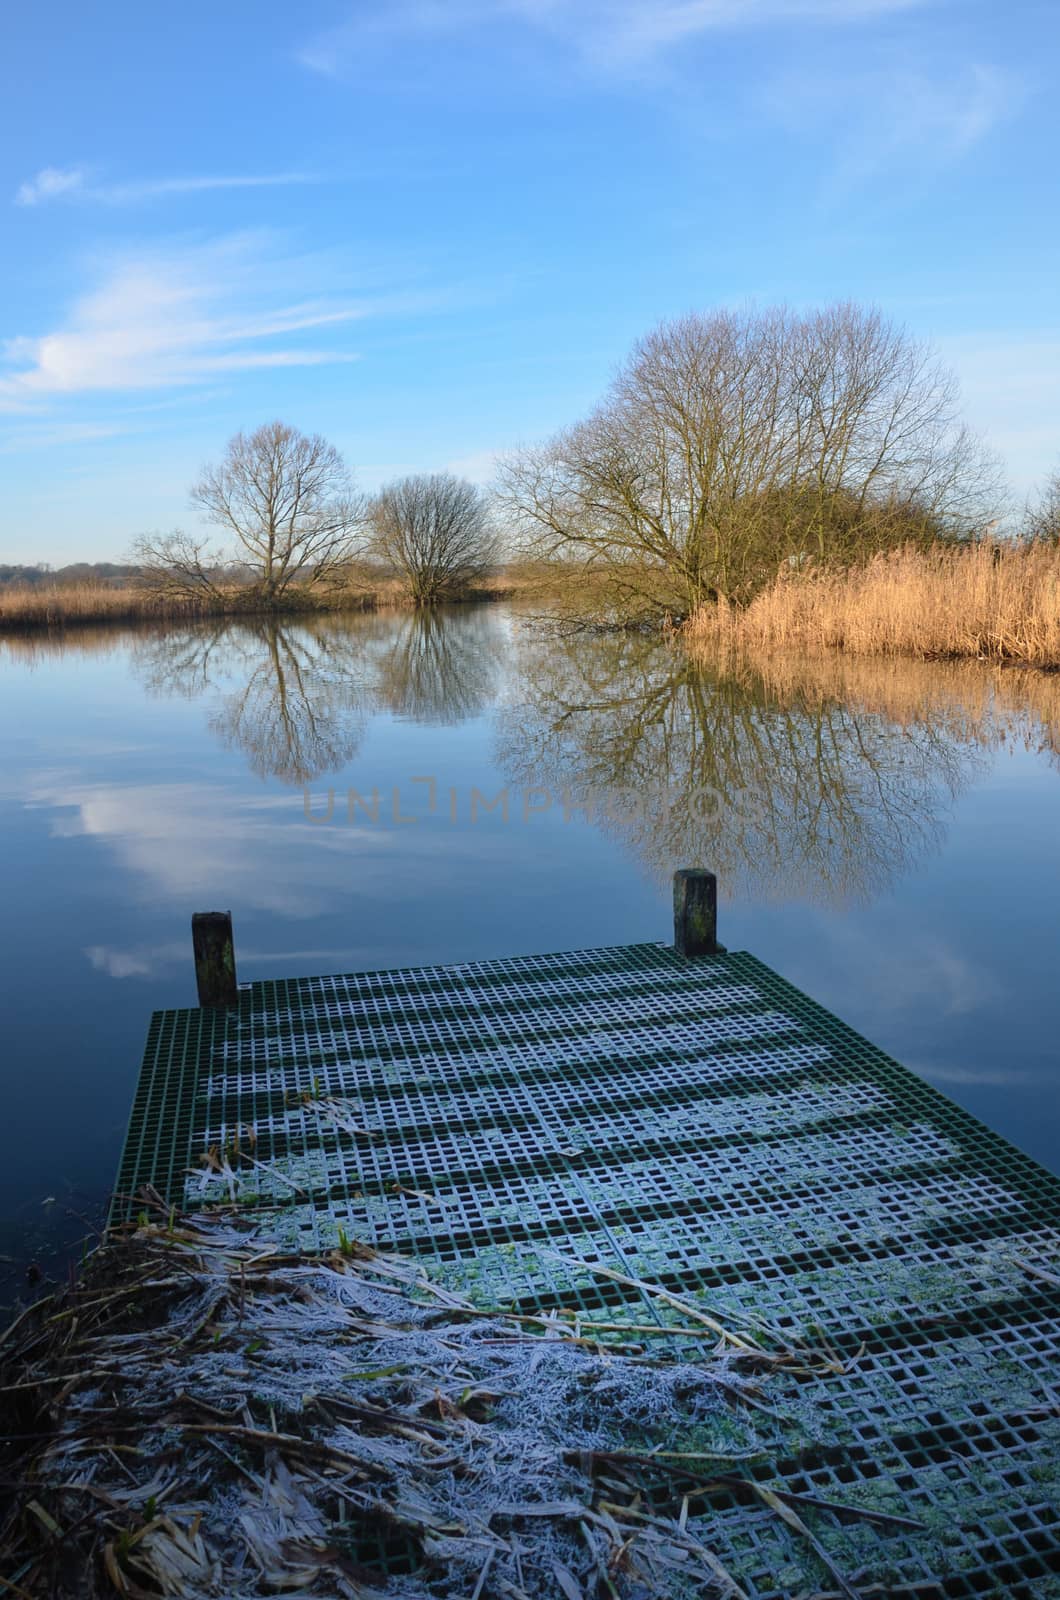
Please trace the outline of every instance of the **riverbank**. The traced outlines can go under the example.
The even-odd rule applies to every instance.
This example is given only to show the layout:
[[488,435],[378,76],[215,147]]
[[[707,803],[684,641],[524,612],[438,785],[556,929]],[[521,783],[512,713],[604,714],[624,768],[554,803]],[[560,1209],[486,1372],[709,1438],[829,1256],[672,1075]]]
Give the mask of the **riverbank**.
[[[156,595],[142,588],[102,584],[64,585],[0,590],[0,633],[44,630],[157,621],[185,621],[214,616],[248,616],[263,613],[249,591],[235,588],[216,597],[198,599]],[[392,596],[380,588],[343,592],[333,605],[304,594],[283,610],[284,614],[311,612],[327,609],[368,610],[401,603],[396,593]]]
[[[216,617],[250,617],[266,615],[286,618],[334,613],[414,609],[414,604],[403,585],[392,577],[358,578],[318,593],[302,588],[293,591],[282,604],[265,608],[252,588],[234,586],[218,596],[187,597],[160,595],[144,587],[98,583],[0,588],[0,634],[146,622],[179,622]],[[545,593],[547,579],[531,569],[515,568],[499,571],[494,577],[464,588],[450,596],[452,604],[506,600]]]
[[[682,623],[677,632],[693,653],[722,649],[807,657],[816,654],[905,657],[928,660],[976,660],[1060,670],[1060,545],[940,545],[928,550],[907,548],[880,555],[857,567],[784,571],[745,608],[722,602],[705,606]],[[137,585],[94,584],[0,588],[0,635],[149,622],[182,622],[213,617],[299,616],[414,609],[414,603],[399,579],[362,574],[319,593],[299,587],[281,604],[265,608],[250,587],[233,587],[219,595],[197,597],[161,596]],[[662,598],[646,609],[615,598],[637,587],[617,584],[610,569],[569,569],[561,564],[523,563],[498,570],[491,578],[452,594],[451,603],[518,601],[539,605],[558,622],[575,627],[657,627],[665,608]],[[640,590],[650,595],[651,586],[642,572]]]
[[842,569],[785,573],[742,610],[722,604],[701,609],[682,627],[682,636],[693,649],[733,645],[750,650],[784,654],[839,651],[859,655],[898,655],[927,659],[976,659],[1060,670],[1060,545],[940,546],[926,551],[909,548],[878,556],[864,566]]

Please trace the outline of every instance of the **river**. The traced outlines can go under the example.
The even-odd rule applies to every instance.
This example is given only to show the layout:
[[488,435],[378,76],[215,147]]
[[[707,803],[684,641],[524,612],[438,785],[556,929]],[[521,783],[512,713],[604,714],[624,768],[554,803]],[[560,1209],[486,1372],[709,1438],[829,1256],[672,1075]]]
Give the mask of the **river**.
[[242,981],[670,938],[670,874],[677,865],[710,865],[721,884],[720,936],[730,948],[750,950],[1044,1164],[1060,1167],[1060,677],[907,662],[698,660],[653,637],[561,631],[495,605],[436,612],[0,639],[2,1116],[0,1124],[0,1247],[11,1292],[56,1264],[99,1215],[114,1174],[151,1010],[195,1003],[189,923],[195,909],[232,908]]

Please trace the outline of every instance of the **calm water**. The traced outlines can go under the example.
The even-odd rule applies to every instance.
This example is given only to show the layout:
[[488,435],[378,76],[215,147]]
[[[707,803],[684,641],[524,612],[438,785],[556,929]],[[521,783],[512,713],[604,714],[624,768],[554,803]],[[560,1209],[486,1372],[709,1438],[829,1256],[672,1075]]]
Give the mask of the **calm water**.
[[221,627],[98,635],[63,643],[0,641],[0,847],[5,891],[0,911],[4,1115],[0,1127],[0,1247],[15,1278],[79,1232],[78,1214],[95,1215],[113,1176],[150,1010],[195,1002],[188,920],[195,909],[232,907],[242,979],[669,938],[669,874],[678,864],[710,864],[723,882],[722,939],[753,951],[1041,1161],[1060,1166],[1060,680],[995,675],[984,669],[870,663],[752,670],[690,665],[681,653],[644,637],[547,636],[494,606],[431,617],[357,618],[304,627]]

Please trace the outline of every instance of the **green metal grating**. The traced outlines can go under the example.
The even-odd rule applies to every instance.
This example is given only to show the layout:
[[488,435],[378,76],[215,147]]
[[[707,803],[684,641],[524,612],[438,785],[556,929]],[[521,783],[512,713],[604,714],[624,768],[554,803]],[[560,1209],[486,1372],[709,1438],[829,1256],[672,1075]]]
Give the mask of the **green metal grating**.
[[[842,1567],[879,1595],[1060,1597],[1060,1331],[1060,1182],[746,953],[686,961],[664,946],[645,945],[462,965],[253,984],[232,1011],[168,1010],[153,1017],[118,1181],[123,1196],[150,1182],[171,1202],[194,1208],[229,1195],[218,1179],[199,1176],[202,1152],[255,1132],[258,1166],[240,1169],[238,1199],[271,1236],[311,1251],[334,1247],[340,1228],[383,1249],[415,1254],[440,1281],[493,1305],[576,1308],[586,1319],[659,1319],[659,1302],[558,1259],[562,1253],[662,1285],[719,1313],[750,1312],[805,1338],[820,1329],[850,1360],[845,1376],[785,1381],[783,1438],[754,1475],[800,1492],[921,1518],[927,1531],[907,1535],[819,1518],[814,1532]],[[771,1515],[737,1492],[720,1491],[702,1508],[704,1538],[754,1600],[827,1590],[830,1581]]]

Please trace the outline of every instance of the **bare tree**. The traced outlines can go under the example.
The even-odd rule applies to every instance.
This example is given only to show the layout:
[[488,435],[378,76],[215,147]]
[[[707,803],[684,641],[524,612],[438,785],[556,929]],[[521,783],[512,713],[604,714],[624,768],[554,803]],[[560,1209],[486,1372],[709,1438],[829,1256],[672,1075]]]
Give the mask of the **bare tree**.
[[485,499],[473,484],[447,473],[409,476],[385,486],[370,505],[370,552],[399,574],[416,604],[431,604],[457,594],[462,587],[482,576],[496,557],[496,544]]
[[319,435],[306,435],[277,420],[246,434],[239,432],[229,443],[222,462],[206,469],[190,497],[207,519],[234,537],[244,560],[251,566],[259,596],[268,606],[280,602],[295,585],[319,585],[328,582],[350,558],[363,523],[363,503],[354,493],[350,476],[340,453]]
[[198,539],[179,530],[166,534],[143,535],[134,541],[128,559],[139,568],[140,580],[159,600],[194,605],[208,604],[212,607],[224,601],[225,562],[220,552],[209,550],[205,539]]
[[654,598],[683,613],[719,596],[743,602],[785,562],[850,557],[909,537],[964,533],[981,519],[990,475],[979,445],[958,422],[956,385],[926,350],[875,312],[844,304],[801,316],[781,308],[759,313],[692,315],[659,327],[638,344],[592,415],[539,448],[516,452],[502,467],[497,499],[530,551],[614,571],[628,588],[646,580]]

